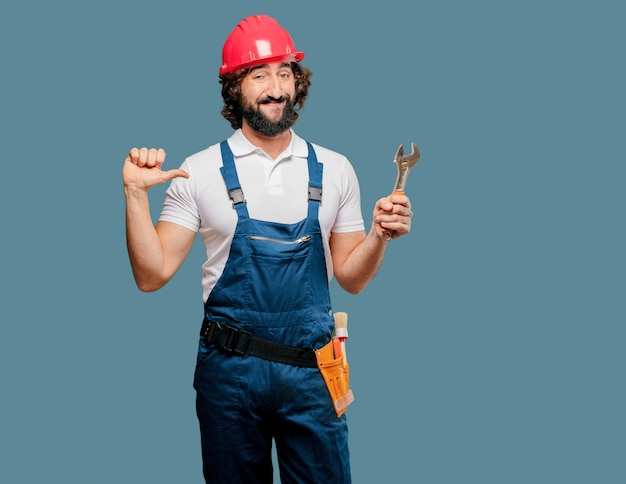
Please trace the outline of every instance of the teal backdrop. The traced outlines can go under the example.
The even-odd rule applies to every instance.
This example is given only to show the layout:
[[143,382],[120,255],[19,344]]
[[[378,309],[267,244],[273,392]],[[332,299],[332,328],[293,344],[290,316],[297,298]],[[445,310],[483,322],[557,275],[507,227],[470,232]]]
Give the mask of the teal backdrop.
[[[348,155],[360,177],[364,216],[369,226],[374,201],[390,191],[396,176],[392,159],[398,144],[418,143],[423,158],[410,174],[407,189],[415,212],[411,235],[391,243],[383,268],[365,292],[351,297],[332,284],[335,309],[349,313],[348,352],[356,401],[348,410],[354,483],[493,484],[614,484],[626,482],[625,453],[625,175],[625,3],[611,0],[441,1],[330,2],[266,1],[7,1],[0,6],[0,83],[2,248],[0,252],[0,482],[8,484],[161,484],[201,482],[200,450],[192,385],[197,336],[202,317],[200,274],[203,252],[200,241],[169,285],[155,294],[139,293],[134,284],[125,249],[122,161],[131,146],[162,146],[168,151],[167,166],[177,167],[186,156],[228,136],[231,129],[220,116],[221,98],[217,75],[223,41],[239,19],[254,13],[269,13],[290,31],[313,73],[311,92],[295,130],[303,137]],[[158,216],[164,189],[151,192],[153,216]]]

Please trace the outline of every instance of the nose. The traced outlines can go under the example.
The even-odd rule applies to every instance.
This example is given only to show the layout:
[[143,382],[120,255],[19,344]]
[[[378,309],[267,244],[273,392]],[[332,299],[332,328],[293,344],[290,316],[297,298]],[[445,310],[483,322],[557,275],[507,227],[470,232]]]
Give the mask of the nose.
[[282,94],[281,84],[279,78],[276,76],[270,76],[269,81],[267,87],[267,95],[276,98],[280,98]]

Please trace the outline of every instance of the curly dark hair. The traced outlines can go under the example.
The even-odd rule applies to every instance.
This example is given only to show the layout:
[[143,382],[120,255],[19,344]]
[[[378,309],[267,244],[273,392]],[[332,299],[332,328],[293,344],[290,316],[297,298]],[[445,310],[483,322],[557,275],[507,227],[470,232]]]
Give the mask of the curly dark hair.
[[[223,74],[219,76],[219,81],[222,86],[222,96],[224,101],[224,105],[221,111],[222,116],[230,123],[233,129],[239,129],[242,125],[241,102],[241,82],[248,73],[250,69],[244,69],[236,72]],[[297,111],[302,108],[308,94],[308,90],[311,84],[310,80],[312,73],[309,69],[295,62],[291,62],[291,66],[295,79],[295,89],[296,93],[294,103],[294,124],[298,117]]]

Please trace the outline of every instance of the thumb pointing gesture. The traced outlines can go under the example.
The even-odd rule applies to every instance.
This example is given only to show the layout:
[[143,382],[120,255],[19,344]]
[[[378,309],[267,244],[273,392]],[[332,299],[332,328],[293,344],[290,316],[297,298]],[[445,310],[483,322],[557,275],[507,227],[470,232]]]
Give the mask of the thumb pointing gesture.
[[166,153],[164,149],[146,148],[144,147],[140,149],[136,148],[132,148],[125,160],[122,174],[124,185],[128,187],[132,187],[140,188],[146,191],[152,187],[169,181],[174,178],[180,177],[189,178],[188,173],[180,169],[175,169],[164,171],[161,169],[166,157]]

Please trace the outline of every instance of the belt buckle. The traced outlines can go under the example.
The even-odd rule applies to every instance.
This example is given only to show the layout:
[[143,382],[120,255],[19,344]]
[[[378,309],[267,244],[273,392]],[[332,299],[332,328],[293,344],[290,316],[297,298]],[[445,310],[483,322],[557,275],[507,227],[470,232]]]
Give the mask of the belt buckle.
[[251,332],[225,325],[221,325],[217,325],[222,329],[227,331],[225,339],[221,345],[222,349],[229,353],[241,356],[246,354],[250,341]]

